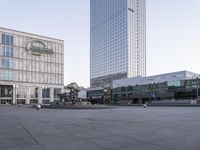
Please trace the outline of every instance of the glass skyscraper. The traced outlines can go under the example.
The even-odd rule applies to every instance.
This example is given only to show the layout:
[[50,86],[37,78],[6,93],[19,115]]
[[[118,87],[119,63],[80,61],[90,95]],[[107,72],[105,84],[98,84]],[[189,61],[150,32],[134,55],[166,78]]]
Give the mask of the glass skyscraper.
[[127,78],[146,75],[146,0],[91,0],[90,3],[90,68],[90,83],[92,88],[97,87],[102,87],[110,84],[114,80],[123,78]]

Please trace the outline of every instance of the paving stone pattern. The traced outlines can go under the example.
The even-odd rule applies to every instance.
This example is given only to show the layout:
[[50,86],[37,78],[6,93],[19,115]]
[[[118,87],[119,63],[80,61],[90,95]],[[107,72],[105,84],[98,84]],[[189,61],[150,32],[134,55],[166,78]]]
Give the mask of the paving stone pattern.
[[149,107],[145,109],[141,107],[113,107],[112,109],[98,110],[87,110],[55,109],[46,109],[36,110],[35,108],[11,106],[0,106],[0,150],[200,150],[200,107]]

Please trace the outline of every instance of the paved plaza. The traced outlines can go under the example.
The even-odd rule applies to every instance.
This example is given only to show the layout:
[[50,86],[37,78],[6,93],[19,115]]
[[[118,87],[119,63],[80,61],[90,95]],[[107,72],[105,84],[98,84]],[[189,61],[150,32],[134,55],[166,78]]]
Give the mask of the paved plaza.
[[45,109],[37,110],[34,108],[11,106],[0,106],[0,150],[200,150],[200,107],[149,107],[145,109],[141,107],[115,107],[111,109],[97,110],[83,110]]

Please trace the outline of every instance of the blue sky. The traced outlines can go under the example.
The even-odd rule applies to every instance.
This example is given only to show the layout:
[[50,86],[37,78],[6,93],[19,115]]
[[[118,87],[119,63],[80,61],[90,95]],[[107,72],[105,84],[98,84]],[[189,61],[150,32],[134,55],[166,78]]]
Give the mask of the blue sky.
[[[0,0],[0,7],[1,5],[0,16],[1,20],[0,25],[2,27],[14,29],[58,38],[65,40],[65,84],[75,81],[81,85],[87,87],[89,86],[89,9],[89,0]],[[182,70],[188,70],[200,73],[200,14],[200,0],[147,0],[147,75],[157,74]]]

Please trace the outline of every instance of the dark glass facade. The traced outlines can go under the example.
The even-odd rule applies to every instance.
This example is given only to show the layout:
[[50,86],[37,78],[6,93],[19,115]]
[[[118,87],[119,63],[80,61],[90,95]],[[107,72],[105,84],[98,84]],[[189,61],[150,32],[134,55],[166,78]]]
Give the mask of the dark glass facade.
[[123,86],[111,89],[108,93],[104,88],[100,89],[88,90],[87,93],[87,99],[93,103],[105,103],[110,104],[110,101],[104,101],[109,98],[108,97],[112,99],[112,103],[129,104],[141,104],[147,102],[151,103],[154,101],[175,100],[194,100],[198,98],[200,94],[200,79],[190,79],[186,80],[168,81],[157,83],[147,84],[141,85],[127,86]]
[[192,99],[196,99],[197,97],[197,85],[199,88],[200,80],[200,79],[189,79],[191,80],[173,81],[159,83],[155,83],[144,85],[139,85],[123,87],[114,88],[112,93],[113,97],[113,101],[118,102],[128,102],[134,104],[148,102],[166,100],[179,100]]

